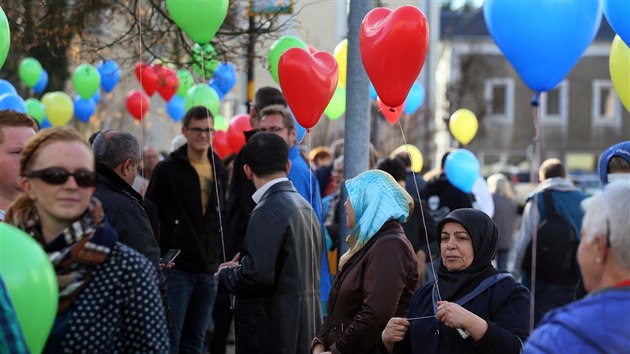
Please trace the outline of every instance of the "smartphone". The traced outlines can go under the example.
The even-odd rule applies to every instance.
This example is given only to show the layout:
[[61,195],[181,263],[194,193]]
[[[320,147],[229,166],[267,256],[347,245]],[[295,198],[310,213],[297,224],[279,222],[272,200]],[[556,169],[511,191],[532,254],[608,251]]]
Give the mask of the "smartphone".
[[166,264],[172,263],[179,254],[180,254],[181,250],[179,249],[169,249],[163,256],[161,260],[161,263]]

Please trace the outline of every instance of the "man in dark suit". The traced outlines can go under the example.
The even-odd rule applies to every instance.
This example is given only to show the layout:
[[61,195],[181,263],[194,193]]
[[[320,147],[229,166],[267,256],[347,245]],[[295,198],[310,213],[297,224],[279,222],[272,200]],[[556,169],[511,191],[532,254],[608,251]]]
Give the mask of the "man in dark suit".
[[286,175],[291,165],[288,159],[288,146],[283,139],[272,133],[261,132],[254,135],[246,144],[244,169],[248,178],[252,180],[257,190],[252,197],[257,204],[250,217],[240,263],[230,262],[221,264],[216,275],[229,292],[235,294],[237,301],[235,310],[236,328],[236,353],[305,353],[309,351],[312,338],[322,322],[319,291],[321,262],[323,247],[320,223],[311,206],[297,191]]

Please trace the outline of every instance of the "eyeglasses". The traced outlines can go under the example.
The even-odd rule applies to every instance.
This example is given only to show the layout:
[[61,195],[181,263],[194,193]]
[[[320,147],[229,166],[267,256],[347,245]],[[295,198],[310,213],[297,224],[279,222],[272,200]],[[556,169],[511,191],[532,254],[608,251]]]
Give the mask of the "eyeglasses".
[[215,129],[211,128],[202,128],[194,127],[192,128],[188,128],[193,134],[198,136],[202,134],[203,133],[210,134],[208,135],[213,134],[215,133]]
[[282,131],[288,128],[284,127],[281,127],[273,126],[272,127],[266,128],[260,128],[260,131],[273,133],[277,133]]
[[34,178],[38,178],[47,183],[53,185],[61,185],[67,182],[70,176],[74,177],[76,184],[80,187],[93,187],[97,185],[98,181],[98,175],[94,172],[83,170],[81,170],[71,173],[62,168],[56,167],[48,168],[31,172],[24,175],[25,177]]

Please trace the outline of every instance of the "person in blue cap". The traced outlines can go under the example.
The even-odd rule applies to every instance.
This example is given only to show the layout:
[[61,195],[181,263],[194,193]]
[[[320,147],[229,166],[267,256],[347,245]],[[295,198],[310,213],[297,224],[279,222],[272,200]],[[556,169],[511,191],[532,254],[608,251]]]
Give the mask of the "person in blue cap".
[[630,180],[630,141],[625,141],[614,145],[605,150],[599,161],[599,175],[602,187],[612,181],[621,179]]

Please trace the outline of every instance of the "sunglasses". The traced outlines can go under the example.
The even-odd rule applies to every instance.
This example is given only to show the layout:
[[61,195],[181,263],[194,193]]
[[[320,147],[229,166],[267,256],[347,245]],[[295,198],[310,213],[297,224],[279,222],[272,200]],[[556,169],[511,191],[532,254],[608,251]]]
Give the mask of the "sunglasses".
[[74,177],[76,184],[80,187],[95,187],[98,182],[98,175],[94,172],[83,170],[81,170],[71,173],[62,168],[56,167],[48,168],[31,172],[24,175],[25,177],[34,178],[38,178],[46,183],[53,185],[61,185],[66,183],[70,176]]

